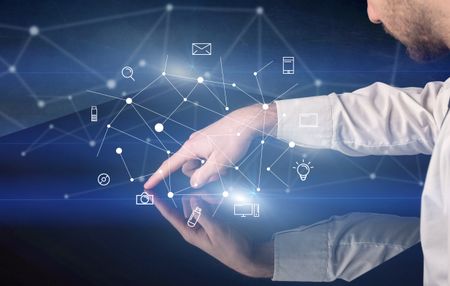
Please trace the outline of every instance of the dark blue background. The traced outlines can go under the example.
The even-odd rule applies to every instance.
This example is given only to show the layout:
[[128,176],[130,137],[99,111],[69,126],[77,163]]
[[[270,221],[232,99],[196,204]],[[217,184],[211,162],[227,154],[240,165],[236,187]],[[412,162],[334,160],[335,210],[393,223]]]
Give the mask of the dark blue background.
[[[41,97],[61,100],[47,106],[47,111],[38,111],[13,76],[0,77],[1,105],[16,107],[20,122],[45,122],[28,129],[0,138],[0,241],[2,278],[10,285],[31,284],[102,285],[260,285],[279,284],[267,280],[249,279],[233,272],[205,254],[184,242],[155,209],[134,206],[135,195],[143,190],[140,182],[130,183],[120,158],[113,151],[120,145],[131,172],[136,176],[152,172],[165,157],[164,153],[122,135],[108,137],[100,155],[83,140],[85,134],[76,115],[64,105],[66,94],[104,83],[37,39],[28,49],[19,67],[19,72]],[[165,54],[169,55],[168,70],[182,69],[192,77],[211,71],[251,17],[253,13],[227,13],[194,9],[177,10],[178,6],[224,7],[242,7],[253,9],[259,5],[264,6],[266,14],[284,35],[314,74],[325,83],[318,89],[312,86],[290,93],[287,98],[353,90],[379,80],[401,86],[423,86],[427,81],[447,79],[450,60],[446,58],[433,63],[417,64],[408,59],[405,51],[378,26],[372,25],[367,19],[365,1],[206,1],[174,2],[167,48],[164,53],[164,25],[160,26],[131,63],[135,68],[139,59],[146,59],[148,67],[136,69],[136,84],[121,80],[115,90],[98,89],[115,96],[135,92],[159,75]],[[333,151],[315,151],[298,148],[285,153],[274,171],[290,183],[290,193],[274,177],[264,173],[262,192],[254,196],[261,204],[262,218],[244,220],[232,217],[232,203],[226,202],[216,216],[231,223],[256,240],[268,240],[274,232],[312,223],[330,216],[355,211],[387,213],[409,216],[419,216],[421,188],[419,181],[424,180],[429,156],[348,158]],[[43,31],[44,34],[93,67],[106,79],[116,76],[122,65],[148,30],[163,12],[60,30]],[[270,101],[270,94],[279,94],[297,82],[304,88],[314,81],[297,61],[296,76],[282,77],[280,57],[292,54],[263,21],[261,50],[258,46],[256,21],[223,64],[227,79],[253,88],[252,93],[258,96],[251,72],[272,60],[276,60],[262,75],[263,87]],[[19,1],[1,1],[0,22],[26,27],[34,24],[45,27],[154,7],[163,7],[166,3],[155,1]],[[422,257],[420,246],[416,246],[351,283],[351,285],[422,285]],[[106,124],[121,106],[115,100],[99,105],[100,123],[91,125],[86,107],[102,102],[104,98],[84,93],[74,99],[89,133],[100,142]],[[135,100],[166,115],[178,104],[179,96],[163,80]],[[186,105],[173,118],[195,128],[205,126],[220,117],[192,105]],[[28,34],[0,28],[0,55],[11,63]],[[132,111],[125,111],[116,125],[141,138],[153,137]],[[307,183],[300,183],[291,167],[306,153],[315,167]],[[211,41],[214,45],[214,55],[207,59],[191,58],[190,43],[196,41]],[[264,167],[280,154],[287,146],[270,139],[263,158]],[[220,113],[225,112],[205,91],[200,89],[191,98]],[[240,93],[229,90],[230,109],[254,103]],[[189,136],[189,130],[168,122],[165,128],[181,142]],[[226,184],[238,186],[246,193],[252,193],[240,176],[232,171]],[[108,172],[113,180],[109,188],[99,188],[95,179],[100,172]],[[249,177],[256,179],[259,156],[254,156],[244,168]],[[48,132],[25,158],[20,156],[52,123],[59,129]],[[178,173],[173,179],[174,190],[186,187],[189,181]],[[192,87],[192,82],[173,81],[184,93]],[[152,125],[161,120],[146,112],[145,119]],[[62,109],[71,114],[52,120],[44,119],[57,116]],[[168,138],[163,138],[173,151],[179,148]],[[376,169],[378,179],[370,180],[368,174]],[[221,193],[220,187],[212,185],[207,191]],[[72,132],[73,136],[61,136],[61,131]],[[63,194],[70,194],[71,199],[65,200]],[[338,281],[331,285],[342,285],[347,283]]]

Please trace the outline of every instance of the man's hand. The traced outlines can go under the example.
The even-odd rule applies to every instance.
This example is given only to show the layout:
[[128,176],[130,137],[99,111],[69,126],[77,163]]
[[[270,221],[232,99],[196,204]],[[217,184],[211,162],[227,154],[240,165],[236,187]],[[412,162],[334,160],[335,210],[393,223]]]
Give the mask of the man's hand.
[[[193,188],[199,188],[208,183],[216,180],[226,172],[227,168],[232,167],[245,155],[253,138],[259,134],[272,134],[276,133],[277,114],[275,104],[261,106],[263,105],[254,105],[240,109],[226,116],[220,120],[205,128],[197,132],[193,133],[190,137],[179,150],[162,164],[153,176],[152,175],[143,187],[148,190],[152,189],[171,173],[181,168],[184,174],[191,177],[190,183]],[[200,164],[203,159],[205,164]]]
[[[210,203],[216,203],[210,199],[203,198],[198,195],[183,197],[183,204],[184,216],[174,208],[160,198],[155,193],[147,191],[154,195],[154,204],[163,216],[173,225],[186,241],[204,251],[232,269],[246,276],[258,278],[271,278],[273,275],[273,243],[272,241],[258,245],[254,244],[246,237],[226,224],[220,223],[216,219],[211,217]],[[200,207],[202,210],[197,225],[193,228],[188,227],[186,223],[187,219],[195,207]]]

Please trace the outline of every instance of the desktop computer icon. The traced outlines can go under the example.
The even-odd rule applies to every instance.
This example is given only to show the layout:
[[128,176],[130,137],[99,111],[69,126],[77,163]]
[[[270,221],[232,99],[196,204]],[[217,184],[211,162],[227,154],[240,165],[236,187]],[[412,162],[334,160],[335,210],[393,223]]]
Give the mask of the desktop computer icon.
[[257,217],[261,216],[260,215],[260,205],[257,203],[235,203],[234,206],[234,215],[236,216],[240,216],[244,218],[248,216]]

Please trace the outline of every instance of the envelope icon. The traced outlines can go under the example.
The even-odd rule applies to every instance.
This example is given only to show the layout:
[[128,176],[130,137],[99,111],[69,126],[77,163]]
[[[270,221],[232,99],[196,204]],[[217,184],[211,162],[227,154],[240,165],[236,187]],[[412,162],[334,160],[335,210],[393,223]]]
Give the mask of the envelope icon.
[[198,56],[201,55],[205,55],[209,56],[212,55],[212,44],[210,43],[192,43],[192,55]]

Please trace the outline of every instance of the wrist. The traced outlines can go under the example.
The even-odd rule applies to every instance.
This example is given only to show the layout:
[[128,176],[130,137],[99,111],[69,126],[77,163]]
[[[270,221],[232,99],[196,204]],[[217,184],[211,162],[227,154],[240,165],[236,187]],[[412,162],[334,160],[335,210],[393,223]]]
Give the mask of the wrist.
[[274,271],[274,243],[272,240],[267,242],[255,244],[252,253],[251,266],[248,272],[248,276],[256,278],[272,278]]
[[263,135],[276,136],[277,132],[277,124],[278,120],[277,113],[277,107],[275,103],[263,104],[257,104],[242,108],[229,115],[240,121],[244,130],[247,131],[246,133],[253,137]]

